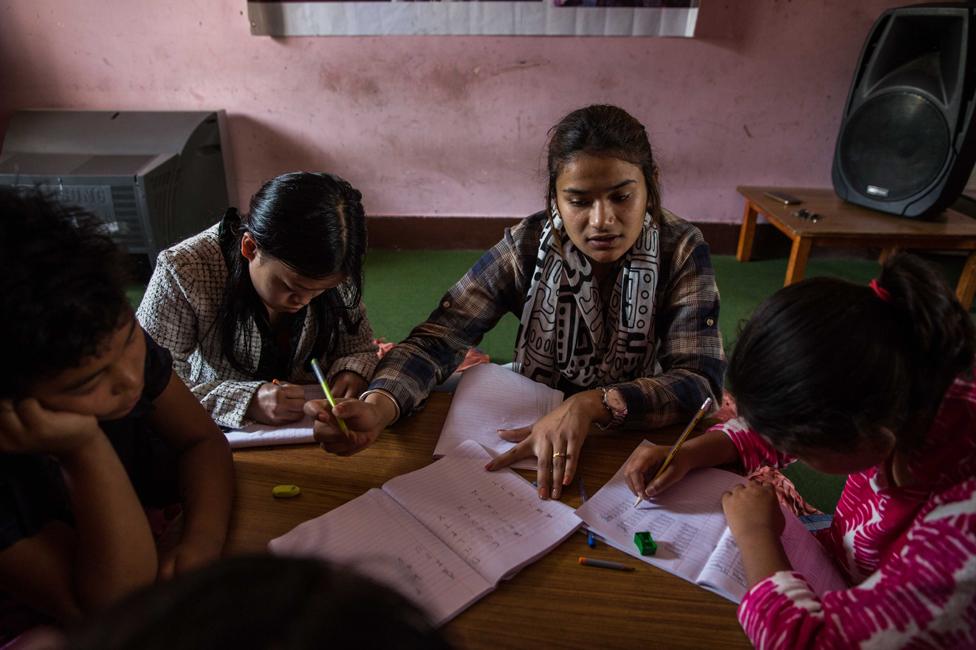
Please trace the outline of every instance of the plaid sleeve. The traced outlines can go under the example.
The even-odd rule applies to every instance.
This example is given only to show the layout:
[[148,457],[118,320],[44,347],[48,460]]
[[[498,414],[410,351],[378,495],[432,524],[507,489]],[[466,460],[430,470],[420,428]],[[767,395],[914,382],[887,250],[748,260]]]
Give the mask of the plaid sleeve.
[[433,387],[448,377],[462,361],[467,349],[478,344],[486,332],[492,329],[505,313],[519,310],[526,253],[531,259],[538,244],[538,233],[525,222],[507,231],[504,238],[480,258],[472,267],[442,298],[439,304],[426,321],[415,328],[406,339],[396,346],[381,360],[369,390],[381,389],[394,398],[403,414],[409,414],[421,406]]
[[688,226],[676,243],[670,260],[662,260],[664,264],[670,264],[670,274],[662,274],[663,286],[658,287],[658,303],[656,309],[655,335],[659,344],[658,359],[663,373],[616,385],[627,403],[627,424],[658,427],[674,423],[696,411],[707,397],[712,397],[715,405],[721,404],[723,379],[726,363],[718,324],[719,312],[719,293],[716,285],[708,247],[697,228]]

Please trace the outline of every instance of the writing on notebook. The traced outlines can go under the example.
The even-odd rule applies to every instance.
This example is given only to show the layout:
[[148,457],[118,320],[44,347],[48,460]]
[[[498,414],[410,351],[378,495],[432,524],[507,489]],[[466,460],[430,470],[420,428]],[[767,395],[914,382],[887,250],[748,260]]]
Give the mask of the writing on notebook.
[[390,480],[380,489],[375,489],[317,518],[304,523],[269,544],[272,553],[310,555],[353,566],[411,598],[437,622],[444,623],[491,590],[501,580],[512,575],[573,533],[581,523],[569,507],[556,501],[539,501],[532,485],[510,470],[489,473],[483,468],[490,455],[475,442],[466,442],[459,447],[457,456],[446,457],[422,469]]
[[[577,510],[577,514],[592,530],[606,539],[607,543],[639,559],[737,602],[745,595],[747,585],[740,552],[726,523],[721,503],[723,493],[745,481],[743,477],[716,469],[696,470],[652,500],[643,502],[640,508],[633,508],[633,496],[620,469],[610,481]],[[781,541],[794,569],[803,573],[818,594],[847,586],[819,544],[792,513],[784,512],[786,527]],[[659,546],[655,556],[641,556],[632,541],[634,532],[649,531]]]

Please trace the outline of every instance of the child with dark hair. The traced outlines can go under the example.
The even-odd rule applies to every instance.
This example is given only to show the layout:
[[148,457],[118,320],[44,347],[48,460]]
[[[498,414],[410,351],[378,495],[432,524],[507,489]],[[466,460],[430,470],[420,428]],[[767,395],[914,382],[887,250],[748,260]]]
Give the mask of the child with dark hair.
[[[0,189],[0,339],[6,348],[0,382],[0,588],[15,601],[61,622],[103,607],[136,588],[207,563],[221,554],[228,524],[232,487],[232,461],[225,438],[172,370],[170,356],[140,328],[124,293],[126,258],[106,234],[102,223],[80,209],[66,207],[38,193]],[[183,502],[183,533],[177,545],[158,556],[147,509],[162,509]],[[0,637],[14,633],[6,619]]]
[[332,174],[299,172],[280,175],[263,185],[252,198],[248,214],[240,215],[234,207],[227,210],[220,223],[162,252],[137,315],[146,331],[173,353],[175,369],[219,425],[238,429],[246,420],[279,425],[303,418],[304,385],[317,383],[308,363],[314,358],[320,362],[336,397],[359,397],[377,364],[376,348],[361,300],[366,239],[366,220],[360,193],[344,180]]
[[657,446],[635,450],[625,470],[632,490],[652,498],[695,468],[740,462],[748,473],[763,467],[781,467],[799,458],[821,472],[849,475],[831,524],[820,539],[852,587],[816,596],[802,575],[793,571],[779,541],[784,523],[773,488],[752,481],[724,495],[723,508],[743,558],[750,589],[739,606],[739,621],[756,647],[976,647],[976,380],[973,373],[975,342],[973,322],[941,277],[917,258],[902,254],[891,258],[869,287],[818,277],[784,288],[763,303],[744,328],[729,360],[729,389],[737,401],[738,417],[685,444],[659,478],[646,485],[668,451]]
[[309,402],[308,411],[317,417],[316,435],[328,451],[350,454],[369,446],[387,425],[421,407],[432,388],[450,375],[471,348],[508,312],[521,319],[515,347],[515,371],[565,392],[567,400],[532,425],[501,433],[516,445],[489,465],[494,470],[536,456],[539,498],[558,498],[575,473],[586,437],[593,428],[659,427],[687,418],[709,397],[720,403],[725,360],[718,326],[719,299],[708,246],[698,228],[663,209],[658,169],[644,124],[617,106],[592,105],[568,113],[550,132],[545,208],[512,228],[445,294],[431,316],[383,359],[362,401],[342,401],[334,411],[348,424],[349,434],[341,430],[321,401]]
[[447,650],[450,645],[421,611],[400,594],[350,570],[313,559],[266,556],[233,557],[164,584],[142,590],[72,634],[66,646],[72,650],[207,650],[226,647],[238,650],[398,649],[403,650]]

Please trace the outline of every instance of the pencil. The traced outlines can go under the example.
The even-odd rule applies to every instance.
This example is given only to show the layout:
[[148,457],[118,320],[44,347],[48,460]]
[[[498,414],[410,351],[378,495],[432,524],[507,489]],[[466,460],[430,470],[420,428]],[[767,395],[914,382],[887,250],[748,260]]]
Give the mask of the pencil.
[[585,566],[589,566],[625,571],[635,571],[634,567],[613,561],[596,559],[580,556],[578,559],[578,563]]
[[[336,403],[327,383],[324,375],[317,360],[313,358],[311,361],[311,366],[314,373],[319,382],[327,400],[332,407],[335,408]],[[336,416],[340,430],[344,433],[348,434],[348,427],[342,419]]]
[[[703,403],[683,432],[671,448],[668,454],[658,470],[653,477],[650,482],[652,482],[658,478],[668,466],[685,440],[701,419],[710,407],[712,403],[711,397],[707,397]],[[634,503],[635,508],[644,498],[643,493],[639,493]]]

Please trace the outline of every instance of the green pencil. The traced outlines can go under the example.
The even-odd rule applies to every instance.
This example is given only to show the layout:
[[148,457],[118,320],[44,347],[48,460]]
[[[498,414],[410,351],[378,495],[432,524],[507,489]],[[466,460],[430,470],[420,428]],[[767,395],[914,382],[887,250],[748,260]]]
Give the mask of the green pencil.
[[[311,361],[311,366],[314,373],[319,382],[327,400],[333,409],[337,406],[334,398],[326,381],[325,377],[317,360],[313,358]],[[348,427],[342,419],[336,416],[340,430],[344,433],[348,434]]]

